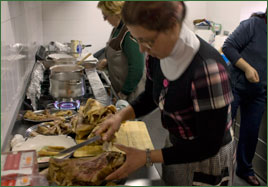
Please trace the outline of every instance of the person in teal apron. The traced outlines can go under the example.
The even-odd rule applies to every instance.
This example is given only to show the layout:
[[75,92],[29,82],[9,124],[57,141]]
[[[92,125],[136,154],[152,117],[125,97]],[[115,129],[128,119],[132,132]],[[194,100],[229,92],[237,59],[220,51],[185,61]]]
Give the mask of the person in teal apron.
[[97,68],[101,69],[107,66],[109,76],[112,86],[116,92],[120,99],[131,101],[144,90],[145,80],[144,55],[139,51],[139,47],[137,43],[130,38],[130,33],[121,19],[121,9],[124,3],[125,2],[119,1],[100,1],[98,4],[98,8],[100,8],[102,12],[104,20],[107,20],[114,28],[111,33],[110,38],[105,49],[105,58],[97,66]]

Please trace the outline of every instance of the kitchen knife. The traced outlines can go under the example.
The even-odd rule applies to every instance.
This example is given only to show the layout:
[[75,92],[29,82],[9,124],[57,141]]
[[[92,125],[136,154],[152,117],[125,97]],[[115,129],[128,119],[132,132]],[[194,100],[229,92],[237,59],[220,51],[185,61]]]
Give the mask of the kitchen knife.
[[101,140],[101,136],[98,135],[98,136],[93,137],[83,142],[71,147],[64,150],[58,153],[56,156],[60,156],[64,154],[70,153],[78,149],[79,148],[80,148],[86,145],[90,144],[99,140]]

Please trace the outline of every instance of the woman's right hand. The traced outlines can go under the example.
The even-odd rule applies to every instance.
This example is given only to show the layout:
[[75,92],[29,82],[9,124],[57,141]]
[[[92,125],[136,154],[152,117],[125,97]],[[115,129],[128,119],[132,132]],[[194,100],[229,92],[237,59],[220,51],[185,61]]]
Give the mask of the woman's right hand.
[[121,117],[117,114],[114,115],[108,118],[103,122],[101,123],[99,128],[96,130],[95,134],[97,135],[101,135],[103,141],[107,141],[111,140],[114,135],[119,129],[121,125],[122,119],[121,121]]
[[246,79],[250,82],[252,83],[256,83],[259,82],[259,76],[257,71],[250,65],[249,64],[249,63],[242,58],[239,58],[237,62],[236,61],[235,66],[242,70],[243,71],[244,71]]
[[248,67],[245,72],[245,75],[248,81],[252,83],[256,83],[259,82],[259,76],[257,71],[252,67]]
[[103,60],[99,61],[96,68],[99,70],[100,70],[104,69],[107,65],[107,59],[101,59]]

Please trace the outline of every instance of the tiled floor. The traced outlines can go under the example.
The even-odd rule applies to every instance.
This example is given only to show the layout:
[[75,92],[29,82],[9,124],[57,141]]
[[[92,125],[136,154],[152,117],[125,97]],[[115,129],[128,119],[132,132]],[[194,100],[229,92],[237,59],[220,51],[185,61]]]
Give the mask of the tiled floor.
[[[160,114],[158,110],[155,110],[150,114],[146,116],[143,118],[141,118],[146,124],[150,135],[155,148],[162,148],[164,145],[165,139],[167,135],[168,134],[166,130],[162,128],[160,120]],[[250,186],[244,180],[236,176],[235,175],[233,187],[234,186]],[[160,175],[162,174],[161,170],[161,166],[160,164],[156,164],[156,167]],[[260,179],[261,185],[262,186],[267,186],[266,182]]]

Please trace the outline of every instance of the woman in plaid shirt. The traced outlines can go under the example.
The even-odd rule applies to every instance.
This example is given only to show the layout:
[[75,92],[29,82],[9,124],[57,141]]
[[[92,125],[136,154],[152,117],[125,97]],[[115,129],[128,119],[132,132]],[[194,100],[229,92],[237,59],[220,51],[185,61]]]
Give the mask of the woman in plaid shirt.
[[165,147],[161,149],[148,151],[117,145],[117,147],[126,153],[127,159],[123,166],[106,178],[108,180],[124,178],[130,173],[143,166],[152,163],[163,163],[163,178],[167,185],[228,185],[232,184],[233,149],[232,138],[230,134],[231,118],[230,113],[231,109],[230,104],[233,99],[226,64],[218,52],[206,42],[197,36],[182,23],[187,9],[183,2],[174,2],[166,1],[162,2],[125,2],[122,12],[123,19],[134,39],[139,45],[140,51],[148,54],[146,61],[147,71],[146,90],[128,106],[103,123],[96,134],[104,133],[103,140],[108,140],[118,130],[122,121],[145,115],[160,107],[162,124],[169,132]]

